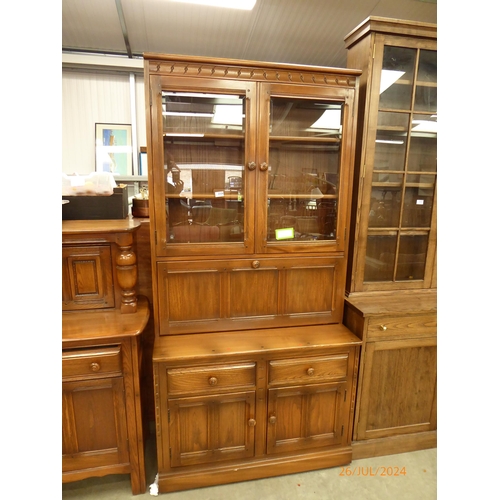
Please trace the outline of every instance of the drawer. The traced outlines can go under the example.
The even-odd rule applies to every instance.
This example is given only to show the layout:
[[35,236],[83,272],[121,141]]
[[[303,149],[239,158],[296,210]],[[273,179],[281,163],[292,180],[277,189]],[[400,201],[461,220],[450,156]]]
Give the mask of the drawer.
[[347,378],[349,352],[323,357],[315,357],[296,359],[271,361],[269,364],[269,385],[281,385],[312,383],[343,379]]
[[93,349],[63,351],[62,356],[62,372],[63,378],[72,378],[91,377],[100,378],[108,376],[116,376],[122,373],[121,346],[108,347]]
[[211,365],[195,367],[177,368],[172,368],[167,370],[167,384],[169,396],[176,394],[181,394],[200,392],[204,393],[208,390],[215,390],[236,389],[254,387],[256,382],[256,363],[240,363],[242,364],[220,365]]
[[425,314],[392,316],[383,316],[371,317],[368,320],[367,335],[367,340],[416,338],[434,336],[437,334],[437,317],[435,313]]

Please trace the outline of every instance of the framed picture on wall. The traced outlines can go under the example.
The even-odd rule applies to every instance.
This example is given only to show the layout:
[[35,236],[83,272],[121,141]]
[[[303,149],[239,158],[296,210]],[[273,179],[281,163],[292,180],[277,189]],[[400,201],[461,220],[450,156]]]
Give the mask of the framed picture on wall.
[[110,172],[116,175],[128,176],[133,174],[132,169],[132,128],[130,124],[117,124],[95,123],[96,172]]

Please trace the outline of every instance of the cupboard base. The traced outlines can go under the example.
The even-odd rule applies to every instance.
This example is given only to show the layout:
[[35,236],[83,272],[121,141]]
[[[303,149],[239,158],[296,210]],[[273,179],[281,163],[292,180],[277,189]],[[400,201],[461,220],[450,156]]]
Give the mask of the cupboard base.
[[192,471],[183,470],[178,472],[159,472],[158,477],[159,492],[164,493],[218,485],[265,478],[346,465],[352,462],[352,447],[340,448],[298,456],[289,456],[271,459],[266,458],[259,460],[240,462],[229,465],[203,468]]
[[352,441],[352,459],[355,460],[380,456],[404,453],[433,448],[437,448],[437,430],[433,431],[423,432],[418,433],[374,439],[363,441]]

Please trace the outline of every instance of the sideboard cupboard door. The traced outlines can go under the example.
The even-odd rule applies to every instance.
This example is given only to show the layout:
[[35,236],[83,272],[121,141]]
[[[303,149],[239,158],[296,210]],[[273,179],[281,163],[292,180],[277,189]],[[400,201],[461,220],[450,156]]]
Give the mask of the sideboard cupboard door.
[[63,382],[62,387],[62,413],[63,417],[62,454],[62,472],[74,472],[119,464],[129,464],[129,451],[127,434],[123,377],[112,378],[90,378],[86,380]]
[[62,251],[62,311],[90,309],[113,308],[115,304],[112,271],[113,267],[111,250],[110,245],[86,246],[71,247],[63,246]]
[[363,440],[436,430],[437,426],[437,371],[437,338],[431,338],[368,342],[365,348],[363,374],[360,383],[361,394],[358,403],[359,418],[354,435],[354,440]]
[[174,467],[208,463],[253,457],[255,452],[255,391],[171,399],[168,404],[169,432],[171,452],[171,466]]
[[274,388],[269,390],[267,439],[267,453],[293,452],[343,444],[347,444],[349,405],[346,382],[331,384],[309,385],[292,387]]

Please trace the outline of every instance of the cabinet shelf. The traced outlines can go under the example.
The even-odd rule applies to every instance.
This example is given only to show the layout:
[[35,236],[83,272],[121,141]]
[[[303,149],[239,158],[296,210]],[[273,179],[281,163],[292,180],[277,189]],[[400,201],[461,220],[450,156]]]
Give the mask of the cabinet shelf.
[[245,137],[244,134],[206,134],[202,133],[198,134],[194,132],[192,133],[179,134],[173,133],[164,133],[163,136],[164,140],[171,140],[173,141],[178,140],[210,140],[232,140],[239,141],[244,140]]
[[[322,143],[320,144],[329,143],[340,143],[342,139],[335,137],[328,137],[306,136],[272,136],[272,134],[269,138],[270,141],[275,142],[283,141],[284,142],[301,142]],[[331,134],[334,135],[341,135],[339,134]]]
[[[372,187],[384,188],[389,189],[401,189],[404,183],[388,182],[372,182]],[[405,186],[408,187],[413,187],[423,189],[434,189],[434,183],[406,183]]]

